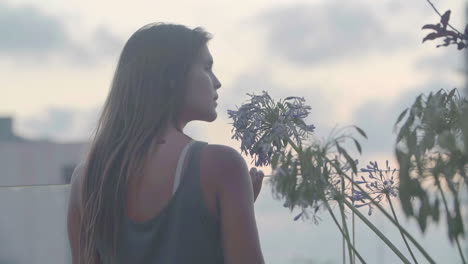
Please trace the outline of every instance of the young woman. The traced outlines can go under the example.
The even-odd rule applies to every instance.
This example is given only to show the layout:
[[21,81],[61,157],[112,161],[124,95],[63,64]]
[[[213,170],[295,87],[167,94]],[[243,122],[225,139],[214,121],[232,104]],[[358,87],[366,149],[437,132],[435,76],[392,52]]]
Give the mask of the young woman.
[[68,213],[68,234],[72,252],[73,264],[123,263],[140,264],[206,264],[217,263],[240,264],[264,264],[254,212],[254,202],[262,186],[263,173],[253,168],[249,171],[246,163],[238,151],[228,146],[211,144],[193,139],[184,134],[183,129],[188,122],[198,120],[212,122],[217,118],[216,108],[217,91],[222,85],[212,71],[213,59],[207,47],[211,34],[198,27],[192,30],[182,25],[163,23],[153,23],[140,28],[129,39],[122,50],[108,96],[104,106],[86,159],[75,169],[72,179]]

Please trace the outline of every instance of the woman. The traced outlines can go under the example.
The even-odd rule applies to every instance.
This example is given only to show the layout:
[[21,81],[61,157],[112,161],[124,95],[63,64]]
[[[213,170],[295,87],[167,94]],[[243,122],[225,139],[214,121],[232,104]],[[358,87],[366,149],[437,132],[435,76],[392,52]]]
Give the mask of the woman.
[[211,122],[217,118],[216,109],[217,90],[222,86],[212,71],[213,59],[206,45],[212,36],[199,27],[192,30],[182,25],[163,23],[154,23],[142,27],[131,36],[122,50],[109,93],[97,126],[90,149],[84,162],[76,168],[73,175],[68,213],[68,232],[72,254],[73,264],[122,263],[170,263],[204,263],[254,264],[264,263],[258,236],[253,204],[261,189],[264,173],[253,168],[249,171],[245,161],[237,150],[227,146],[211,144],[194,140],[183,133],[183,129],[188,122],[196,120]]

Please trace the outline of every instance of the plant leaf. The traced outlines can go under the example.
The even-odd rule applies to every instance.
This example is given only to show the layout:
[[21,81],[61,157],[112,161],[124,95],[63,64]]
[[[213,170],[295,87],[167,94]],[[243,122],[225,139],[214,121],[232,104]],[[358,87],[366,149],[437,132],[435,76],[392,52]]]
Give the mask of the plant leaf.
[[444,28],[446,28],[449,20],[450,18],[451,10],[447,10],[441,18],[441,24],[442,24]]
[[468,39],[468,24],[466,24],[464,32],[465,38],[467,41]]
[[403,119],[407,112],[408,112],[409,108],[406,108],[399,116],[395,124],[395,126]]
[[403,126],[398,133],[396,141],[397,143],[401,141],[404,138],[402,137],[407,137],[407,136],[409,132],[409,128],[410,124],[407,120]]
[[363,131],[365,130],[363,130],[357,126],[354,126],[359,133],[365,138],[368,139],[366,133]]
[[437,196],[436,199],[431,211],[432,215],[432,217],[436,223],[437,222],[439,221],[439,213],[440,215],[439,208],[439,200]]
[[457,90],[457,88],[453,88],[455,89],[451,89],[453,90],[449,93],[448,98],[451,99],[454,95]]
[[442,28],[441,27],[440,24],[427,24],[423,26],[422,29],[432,29],[438,31]]
[[302,216],[304,212],[301,212],[301,213],[294,217],[294,221],[296,221]]
[[420,207],[418,218],[418,222],[422,232],[423,233],[425,232],[427,225],[427,221],[428,209],[426,208],[426,204],[422,201],[421,201],[422,203]]
[[353,171],[353,173],[357,174],[357,167],[355,162],[353,158],[348,154],[346,150],[340,147],[339,148],[341,149],[340,153],[343,154],[348,163],[350,164]]
[[423,41],[423,43],[428,40],[433,40],[437,38],[445,36],[441,33],[437,32],[434,32],[429,34],[423,39],[422,43]]
[[357,140],[353,138],[354,144],[355,142],[356,148],[357,148],[359,153],[362,154],[362,148],[360,144]]

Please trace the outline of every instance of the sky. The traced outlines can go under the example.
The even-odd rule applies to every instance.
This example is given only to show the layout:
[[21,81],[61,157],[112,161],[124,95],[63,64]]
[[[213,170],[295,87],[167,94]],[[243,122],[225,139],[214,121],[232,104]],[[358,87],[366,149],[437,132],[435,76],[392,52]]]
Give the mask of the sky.
[[[312,109],[306,120],[316,126],[316,137],[326,137],[334,127],[358,125],[367,132],[369,139],[361,141],[363,149],[360,165],[372,160],[395,162],[393,147],[395,136],[392,129],[397,117],[421,93],[435,92],[440,89],[464,88],[465,82],[463,54],[454,47],[436,48],[440,41],[421,42],[428,32],[420,28],[425,24],[436,24],[440,19],[425,0],[344,1],[340,0],[281,1],[277,0],[239,1],[200,0],[196,1],[126,1],[0,0],[0,92],[0,116],[14,116],[14,130],[18,135],[36,139],[48,138],[60,142],[86,141],[90,135],[107,94],[120,51],[131,34],[145,24],[161,21],[183,24],[191,28],[201,26],[214,35],[208,46],[215,62],[213,70],[223,85],[218,92],[218,118],[212,123],[197,121],[189,123],[184,131],[193,138],[211,143],[228,145],[240,150],[240,143],[231,138],[231,126],[226,109],[234,110],[249,98],[246,93],[260,94],[263,89],[276,101],[289,96],[303,96]],[[270,263],[279,258],[276,247],[287,248],[291,263],[310,263],[311,254],[300,255],[294,249],[294,239],[286,232],[275,231],[292,227],[290,221],[294,215],[281,207],[281,201],[274,201],[266,186],[257,210],[262,241],[267,247],[265,254]],[[452,10],[451,24],[460,30],[464,29],[467,14],[466,1],[458,0],[432,1],[440,11]],[[309,224],[294,224],[301,242],[317,239]],[[322,261],[336,260],[336,254],[329,252],[315,258]],[[244,155],[250,166],[252,159]],[[264,166],[266,174],[272,170]]]

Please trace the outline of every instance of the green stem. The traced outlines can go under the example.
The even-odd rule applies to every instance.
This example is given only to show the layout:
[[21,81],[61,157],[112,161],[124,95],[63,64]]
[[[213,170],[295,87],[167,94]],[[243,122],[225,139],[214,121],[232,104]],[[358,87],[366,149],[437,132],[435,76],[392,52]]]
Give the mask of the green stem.
[[342,263],[345,264],[346,262],[346,258],[345,254],[346,256],[345,241],[345,237],[343,234],[342,239]]
[[[407,241],[401,229],[399,229],[400,233],[409,252],[415,263],[415,264],[419,264],[418,263]],[[386,197],[389,202],[393,216],[394,216],[396,222],[399,224],[399,222],[396,214],[391,200],[388,194],[386,194]]]
[[[377,202],[373,199],[370,199],[371,203],[377,207],[388,219],[402,231],[405,235],[418,249],[431,264],[433,263],[435,264],[435,262],[429,255],[425,250],[414,238],[411,234],[406,231],[402,226],[398,224],[388,212]],[[358,184],[352,181],[353,186],[357,187],[360,191],[366,193],[366,191]],[[349,176],[343,173],[344,176],[349,180],[351,180]],[[331,165],[335,166],[332,162]]]
[[350,260],[350,263],[352,264],[354,263],[352,257],[351,247],[351,243],[349,237],[349,231],[346,222],[344,212],[344,207],[342,202],[339,202],[339,206],[341,215],[343,228],[345,233],[346,233],[346,239],[348,246],[348,252]]
[[[334,221],[334,222],[340,231],[342,235],[345,239],[349,240],[349,238],[345,233],[339,224],[338,221],[326,199],[322,199],[324,200],[325,207],[326,206],[329,213]],[[351,248],[355,254],[359,259],[361,262],[362,263],[366,264],[366,262],[352,244],[351,247]]]
[[[351,246],[351,244],[349,238],[350,237],[349,233],[349,229],[348,229],[345,217],[345,215],[343,203],[339,202],[339,206],[342,219],[343,226],[348,238],[347,240],[348,244],[348,249],[349,253],[350,263],[353,264],[354,262],[352,258],[352,254],[350,246]],[[343,195],[344,196],[345,183],[343,179],[341,182]]]
[[350,203],[345,199],[343,199],[343,202],[347,205],[350,210],[354,211],[357,216],[379,237],[383,242],[388,245],[396,255],[405,263],[410,264],[410,263],[402,253],[386,238],[384,234],[380,232],[380,230],[376,227]]
[[[407,232],[403,227],[399,225],[387,211],[377,202],[373,199],[370,199],[371,203],[377,207],[389,220],[401,230],[418,249],[431,264],[435,264],[435,262],[418,242],[414,239],[412,235]],[[366,191],[358,184],[353,181],[352,180],[349,176],[344,173],[341,174],[344,176],[349,180],[351,180],[352,185],[356,187],[362,192],[366,193]],[[300,151],[294,143],[288,138],[287,140],[295,150],[297,153],[301,153]],[[356,210],[353,210],[361,219],[364,218],[363,222],[367,222],[366,221],[370,223],[360,212]],[[330,164],[336,168],[334,169],[340,170],[340,168],[337,168],[335,164],[332,162],[326,157],[325,157]],[[345,198],[344,198],[345,204],[346,202],[349,207],[348,202]],[[379,238],[383,239],[383,237]],[[352,207],[355,209],[354,206]]]
[[466,262],[464,258],[462,250],[459,242],[458,237],[455,237],[455,239],[459,253],[462,259],[463,263],[464,264],[466,264]]
[[295,143],[289,138],[287,138],[287,139],[289,143],[297,153],[301,153],[300,149],[299,149]]
[[[440,185],[440,182],[436,176],[436,184],[441,194],[444,205],[446,212],[448,218],[451,219],[451,215],[449,210],[448,209],[446,198],[442,189]],[[458,238],[459,237],[455,236],[455,239],[459,253],[463,263],[466,264],[466,262],[464,258],[464,256],[459,243]]]
[[[355,246],[355,214],[356,213],[352,212],[352,222],[353,238],[353,246]],[[354,182],[354,174],[352,174],[352,179]],[[353,261],[355,261],[355,257],[353,254]],[[354,206],[354,202],[353,200],[353,204]],[[354,186],[353,187],[354,189]]]

